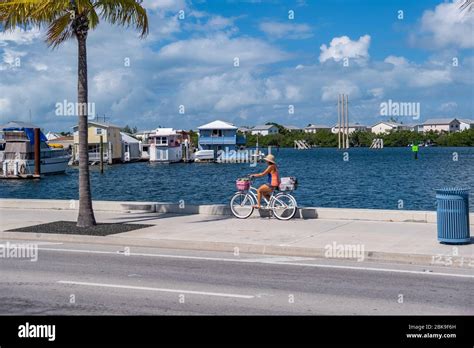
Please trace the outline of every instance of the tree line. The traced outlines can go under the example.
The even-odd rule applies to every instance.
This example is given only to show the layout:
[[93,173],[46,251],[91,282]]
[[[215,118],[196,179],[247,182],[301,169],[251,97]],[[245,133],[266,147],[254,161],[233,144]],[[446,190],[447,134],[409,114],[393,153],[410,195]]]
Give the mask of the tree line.
[[[384,146],[389,147],[405,147],[414,144],[433,144],[439,146],[461,147],[470,146],[474,146],[474,129],[469,129],[459,132],[452,133],[444,132],[439,133],[433,131],[422,133],[406,130],[394,131],[383,134],[375,134],[369,131],[355,131],[349,135],[349,140],[351,147],[369,147],[375,138],[383,138]],[[255,147],[258,139],[259,146],[264,147],[268,146],[293,147],[295,140],[305,140],[309,145],[319,147],[337,147],[338,143],[338,133],[333,133],[329,130],[320,130],[315,133],[293,132],[284,129],[280,129],[280,133],[265,136],[248,134],[246,136],[246,145],[249,147]]]

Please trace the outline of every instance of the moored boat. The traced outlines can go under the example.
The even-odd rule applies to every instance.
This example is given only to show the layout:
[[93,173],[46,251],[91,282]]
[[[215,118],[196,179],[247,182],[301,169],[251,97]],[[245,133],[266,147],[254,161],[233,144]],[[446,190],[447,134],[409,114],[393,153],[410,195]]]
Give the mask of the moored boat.
[[[30,175],[34,174],[35,169],[34,148],[35,141],[34,136],[34,130],[37,126],[23,122],[10,122],[5,125],[1,126],[0,130],[3,134],[4,148],[0,157],[1,162],[0,169],[3,176],[15,176]],[[64,173],[67,167],[71,156],[68,151],[60,147],[52,147],[47,144],[47,139],[44,134],[40,132],[40,174],[47,174]]]

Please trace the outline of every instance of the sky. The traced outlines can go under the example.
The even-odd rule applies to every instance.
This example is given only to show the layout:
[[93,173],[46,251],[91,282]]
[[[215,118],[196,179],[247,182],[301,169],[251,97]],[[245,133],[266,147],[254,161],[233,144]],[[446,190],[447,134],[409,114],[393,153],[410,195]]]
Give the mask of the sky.
[[[350,122],[370,125],[392,118],[406,124],[422,123],[425,119],[446,117],[473,118],[474,82],[474,13],[460,12],[458,1],[414,0],[241,0],[143,0],[150,22],[150,34],[143,40],[133,28],[122,28],[103,22],[88,36],[89,101],[97,117],[118,125],[136,127],[140,130],[168,127],[180,129],[192,129],[217,119],[227,121],[239,126],[250,126],[272,122],[303,127],[312,124],[334,125],[337,120],[337,95],[343,93],[348,95]],[[0,124],[15,120],[30,121],[49,131],[69,131],[76,123],[76,115],[58,112],[58,104],[75,103],[77,98],[77,44],[74,39],[53,50],[44,43],[44,31],[36,28],[17,29],[12,32],[0,33]],[[381,104],[390,102],[394,105],[398,103],[416,103],[420,110],[419,115],[381,112]]]

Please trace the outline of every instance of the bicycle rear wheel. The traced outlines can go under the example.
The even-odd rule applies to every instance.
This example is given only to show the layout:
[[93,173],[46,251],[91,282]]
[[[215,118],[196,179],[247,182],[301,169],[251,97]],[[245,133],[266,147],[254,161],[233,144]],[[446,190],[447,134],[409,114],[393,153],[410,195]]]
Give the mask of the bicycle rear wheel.
[[293,196],[285,193],[278,193],[273,199],[271,203],[271,208],[276,218],[280,220],[289,220],[295,216],[297,210],[297,206],[296,201]]
[[237,192],[232,198],[230,202],[230,207],[232,212],[235,217],[242,219],[248,218],[253,213],[254,209],[253,207],[255,204],[253,197],[249,193]]

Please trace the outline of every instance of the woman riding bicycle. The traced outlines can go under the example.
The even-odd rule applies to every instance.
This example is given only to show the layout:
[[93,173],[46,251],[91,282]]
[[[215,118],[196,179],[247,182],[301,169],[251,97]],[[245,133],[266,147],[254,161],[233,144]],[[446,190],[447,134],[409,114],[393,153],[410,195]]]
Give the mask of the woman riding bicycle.
[[257,174],[251,174],[250,177],[262,177],[267,175],[268,179],[267,183],[260,186],[257,190],[257,205],[252,207],[257,209],[261,209],[261,199],[262,195],[268,200],[271,194],[280,184],[280,180],[277,167],[275,162],[275,158],[271,153],[264,158],[268,165],[265,171],[261,173]]

